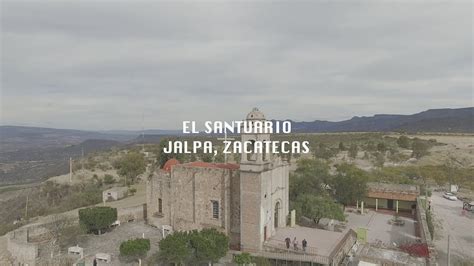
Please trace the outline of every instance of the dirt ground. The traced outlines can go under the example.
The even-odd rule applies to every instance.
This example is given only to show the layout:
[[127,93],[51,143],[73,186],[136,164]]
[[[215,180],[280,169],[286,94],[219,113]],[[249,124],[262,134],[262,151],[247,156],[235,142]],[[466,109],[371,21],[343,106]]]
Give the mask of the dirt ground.
[[438,262],[441,265],[447,265],[447,256],[448,236],[450,236],[450,241],[451,261],[452,265],[459,265],[461,262],[474,261],[474,213],[467,212],[463,213],[462,208],[462,201],[451,201],[443,198],[441,193],[434,192],[431,198],[432,202],[432,210],[434,214],[435,226],[435,238],[434,242],[439,255]]
[[90,235],[80,242],[79,246],[84,248],[84,256],[87,265],[92,265],[92,261],[96,253],[106,253],[112,255],[112,260],[111,265],[121,265],[128,264],[119,259],[119,247],[122,242],[130,239],[141,238],[144,233],[145,238],[150,239],[151,248],[148,254],[149,256],[158,251],[158,243],[161,238],[161,231],[156,228],[147,225],[142,222],[132,222],[123,224],[115,228],[111,231],[101,235]]

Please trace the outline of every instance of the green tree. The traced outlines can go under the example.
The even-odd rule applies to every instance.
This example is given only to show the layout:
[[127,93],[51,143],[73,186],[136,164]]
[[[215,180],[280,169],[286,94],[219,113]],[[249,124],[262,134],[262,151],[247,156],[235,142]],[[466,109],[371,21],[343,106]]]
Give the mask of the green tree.
[[164,148],[168,146],[169,141],[176,141],[179,139],[175,137],[168,137],[162,139],[159,144],[158,151],[158,164],[160,168],[162,168],[166,162],[170,159],[174,158],[178,160],[178,161],[182,161],[183,159],[183,154],[170,153],[166,153],[164,152]]
[[364,199],[367,193],[367,186],[368,176],[366,172],[358,168],[352,164],[343,164],[336,166],[337,174],[334,180],[333,187],[335,191],[335,197],[339,203],[343,204],[344,207],[355,202],[355,201]]
[[385,156],[380,152],[376,152],[375,154],[375,158],[374,162],[375,166],[380,168],[383,167],[383,166],[385,162]]
[[115,163],[115,167],[117,168],[119,175],[124,177],[127,185],[133,182],[137,176],[145,172],[146,168],[146,164],[143,155],[137,152],[129,152]]
[[329,147],[328,147],[323,143],[319,143],[319,144],[314,151],[314,155],[316,158],[325,159],[327,160],[336,155],[337,148],[336,150],[334,150]]
[[401,136],[397,139],[397,143],[400,148],[409,149],[410,147],[410,139],[407,137],[403,135]]
[[107,184],[111,184],[115,183],[115,180],[113,176],[109,174],[105,174],[103,180],[104,183]]
[[346,148],[343,142],[339,142],[339,150],[341,151],[345,151],[346,149]]
[[325,193],[326,185],[330,183],[331,177],[329,173],[329,165],[322,160],[314,159],[300,159],[297,163],[297,168],[294,173],[290,177],[290,189],[289,187],[290,200],[294,200],[301,194],[318,194]]
[[198,265],[204,263],[211,263],[216,262],[221,258],[226,255],[229,247],[229,238],[224,234],[214,229],[204,229],[200,231],[195,230],[191,232],[175,232],[159,242],[160,248],[158,258],[163,262],[181,264],[191,263],[193,265]]
[[430,145],[425,141],[423,141],[419,139],[415,138],[412,143],[412,157],[419,158],[429,154],[428,149],[429,151]]
[[189,233],[177,231],[163,239],[159,243],[159,250],[158,257],[160,261],[168,263],[174,263],[180,265],[184,264],[191,260],[192,254],[192,246],[191,248]]
[[354,143],[350,145],[348,152],[348,156],[353,159],[355,159],[357,157],[358,151],[358,146]]
[[385,144],[381,142],[382,143],[378,143],[377,146],[377,151],[381,152],[385,152],[387,149],[386,145]]
[[194,231],[190,233],[190,239],[191,245],[194,250],[194,257],[193,261],[197,264],[202,263],[210,263],[217,262],[221,258],[225,256],[228,250],[229,246],[229,238],[224,234],[213,228],[211,229],[204,229],[200,231]]
[[203,162],[206,162],[211,163],[213,160],[213,154],[207,153],[202,153],[200,157]]
[[144,258],[150,249],[150,240],[148,239],[137,238],[137,239],[128,240],[121,243],[119,250],[120,250],[120,255],[127,260],[139,260]]
[[252,263],[252,258],[250,254],[246,252],[244,252],[240,254],[234,256],[233,260],[236,264],[240,265],[244,265]]
[[325,218],[334,219],[341,221],[345,220],[344,214],[340,204],[335,203],[331,198],[327,197],[316,196],[311,194],[304,194],[297,198],[296,202],[294,203],[294,207],[298,216],[304,216],[312,219],[317,225],[321,218]]
[[101,230],[108,228],[111,224],[117,220],[117,209],[109,207],[93,207],[91,208],[79,209],[79,221],[82,226],[89,232],[98,232],[98,234],[101,234]]

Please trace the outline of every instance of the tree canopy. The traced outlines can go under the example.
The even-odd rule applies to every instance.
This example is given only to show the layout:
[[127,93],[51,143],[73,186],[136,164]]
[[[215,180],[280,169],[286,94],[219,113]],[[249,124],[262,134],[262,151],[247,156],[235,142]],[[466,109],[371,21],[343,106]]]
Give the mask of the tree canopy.
[[89,232],[98,232],[100,235],[101,230],[105,229],[111,225],[111,224],[117,220],[117,209],[109,207],[93,207],[91,208],[79,209],[79,220],[81,225]]
[[329,167],[327,163],[321,160],[315,159],[301,159],[296,163],[298,164],[297,168],[290,178],[290,200],[294,200],[301,194],[318,194],[325,193],[325,189],[326,185],[330,183],[331,177],[329,173]]
[[160,241],[159,259],[165,262],[182,264],[187,263],[198,264],[203,263],[216,262],[221,258],[226,255],[229,247],[229,238],[224,234],[214,229],[204,229],[200,231],[195,230],[191,232],[176,232],[168,236],[164,239]]
[[148,239],[136,238],[138,239],[133,239],[122,242],[119,249],[120,251],[120,255],[128,259],[137,259],[145,257],[147,253],[150,249],[150,240]]
[[298,216],[304,216],[313,219],[315,223],[319,223],[321,218],[326,218],[333,219],[341,221],[346,220],[341,206],[329,197],[325,197],[317,196],[309,194],[305,194],[298,197],[294,204],[294,207]]
[[137,176],[145,172],[146,166],[145,160],[143,155],[137,152],[130,152],[115,162],[114,166],[118,170],[118,174],[126,178],[127,182],[133,182]]
[[333,184],[334,194],[337,201],[345,206],[349,204],[353,203],[358,200],[362,200],[366,196],[367,192],[367,188],[368,176],[366,172],[358,168],[352,164],[342,164],[337,166],[337,174],[334,180]]

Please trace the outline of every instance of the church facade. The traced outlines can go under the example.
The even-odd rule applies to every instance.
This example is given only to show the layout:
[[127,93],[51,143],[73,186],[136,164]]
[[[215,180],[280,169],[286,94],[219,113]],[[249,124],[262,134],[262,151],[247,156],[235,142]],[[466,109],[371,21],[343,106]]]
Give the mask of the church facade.
[[[289,208],[289,164],[273,154],[255,153],[253,154],[241,154],[240,164],[194,162],[182,164],[174,159],[169,160],[162,169],[158,169],[148,181],[147,186],[147,215],[148,223],[161,229],[177,231],[207,228],[215,228],[227,234],[230,238],[232,246],[249,252],[262,250],[264,241],[275,235],[277,228],[286,227]],[[248,141],[252,143],[259,141],[270,141],[270,134],[252,134],[241,134],[241,141]],[[265,115],[255,107],[246,117],[246,121],[265,121]]]

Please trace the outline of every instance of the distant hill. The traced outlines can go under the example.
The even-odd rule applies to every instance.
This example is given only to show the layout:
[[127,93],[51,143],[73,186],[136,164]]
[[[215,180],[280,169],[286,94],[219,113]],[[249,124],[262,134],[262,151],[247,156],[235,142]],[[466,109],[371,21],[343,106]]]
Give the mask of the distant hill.
[[379,114],[368,117],[354,117],[348,120],[335,122],[316,120],[312,122],[298,122],[292,121],[292,131],[302,133],[331,132],[395,132],[399,131],[414,132],[474,133],[474,106],[469,108],[449,109],[433,109],[411,115],[401,115]]
[[11,126],[0,126],[0,153],[16,151],[27,149],[32,149],[61,148],[70,145],[75,145],[90,139],[103,140],[127,141],[132,139],[139,135],[109,134],[99,132],[67,129],[59,129],[35,127]]

